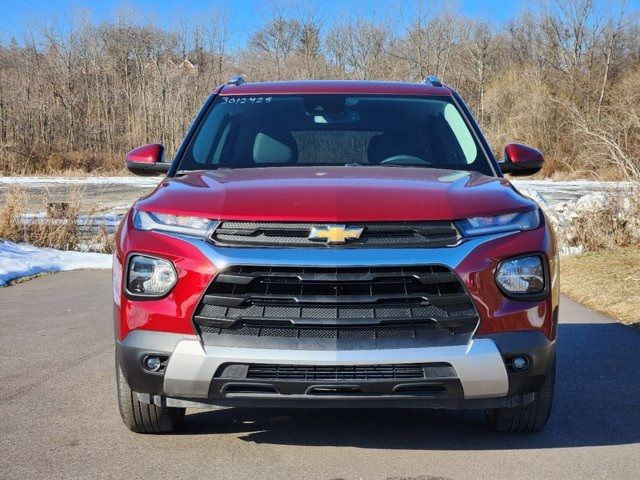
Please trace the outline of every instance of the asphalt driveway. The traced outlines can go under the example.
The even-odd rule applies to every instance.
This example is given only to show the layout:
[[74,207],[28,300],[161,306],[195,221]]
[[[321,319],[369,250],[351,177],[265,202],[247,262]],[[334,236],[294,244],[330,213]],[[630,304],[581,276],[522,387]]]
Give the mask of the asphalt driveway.
[[341,479],[493,479],[596,478],[635,479],[640,478],[640,333],[562,298],[557,393],[553,415],[545,431],[538,434],[499,434],[487,430],[480,412],[389,410],[303,410],[299,411],[236,409],[214,412],[188,411],[185,431],[174,436],[144,436],[131,433],[122,425],[117,408],[113,370],[113,343],[109,271],[82,271],[52,275],[0,290],[0,478],[126,478]]

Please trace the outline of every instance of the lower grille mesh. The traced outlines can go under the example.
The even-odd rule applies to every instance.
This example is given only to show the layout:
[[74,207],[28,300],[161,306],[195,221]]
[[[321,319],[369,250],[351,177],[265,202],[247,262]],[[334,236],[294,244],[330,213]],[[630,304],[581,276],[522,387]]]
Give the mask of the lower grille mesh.
[[426,378],[423,367],[419,364],[343,366],[321,366],[253,364],[248,367],[247,379],[278,380],[330,380],[395,380],[399,379],[410,380],[417,380]]
[[245,325],[229,328],[202,327],[201,332],[222,335],[237,335],[261,337],[319,338],[330,339],[362,339],[395,338],[445,337],[455,335],[452,330],[445,328],[434,322],[400,325],[389,325],[370,327],[309,327]]

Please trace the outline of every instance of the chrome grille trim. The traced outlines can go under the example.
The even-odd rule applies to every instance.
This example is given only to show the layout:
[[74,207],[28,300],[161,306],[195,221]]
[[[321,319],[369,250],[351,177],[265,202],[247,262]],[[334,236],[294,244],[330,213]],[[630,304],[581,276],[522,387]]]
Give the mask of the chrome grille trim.
[[389,222],[345,222],[346,227],[362,227],[363,231],[359,238],[350,240],[342,244],[331,244],[308,239],[313,228],[326,225],[326,222],[268,222],[222,221],[211,235],[211,241],[218,246],[231,247],[298,247],[321,248],[345,248],[354,247],[365,248],[396,247],[416,247],[431,248],[455,246],[462,238],[453,221]]

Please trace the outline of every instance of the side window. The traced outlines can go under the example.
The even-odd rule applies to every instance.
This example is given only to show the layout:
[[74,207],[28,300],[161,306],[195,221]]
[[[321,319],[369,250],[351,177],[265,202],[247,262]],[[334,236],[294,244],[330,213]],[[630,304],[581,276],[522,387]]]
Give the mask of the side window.
[[468,128],[460,114],[454,105],[451,104],[447,104],[444,109],[444,117],[455,137],[464,155],[467,164],[470,164],[474,162],[478,153],[475,142]]

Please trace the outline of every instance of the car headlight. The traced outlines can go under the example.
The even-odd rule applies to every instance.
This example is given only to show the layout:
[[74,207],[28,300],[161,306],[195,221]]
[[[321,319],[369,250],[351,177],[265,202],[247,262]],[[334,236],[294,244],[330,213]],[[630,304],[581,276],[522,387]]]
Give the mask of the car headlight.
[[533,295],[542,293],[545,289],[545,274],[542,257],[536,255],[503,260],[498,266],[495,277],[498,284],[505,293],[517,296],[520,295]]
[[160,297],[166,295],[173,287],[177,281],[177,275],[175,269],[170,261],[142,255],[132,255],[129,260],[126,280],[127,292],[133,296],[150,297]]
[[214,228],[219,223],[216,221],[205,219],[199,217],[179,216],[169,214],[148,212],[135,210],[133,216],[133,226],[138,230],[150,230],[177,233],[202,237],[207,236]]
[[515,231],[533,230],[540,226],[540,215],[537,209],[532,211],[519,212],[494,216],[480,217],[473,217],[461,220],[456,223],[464,236],[473,236]]

